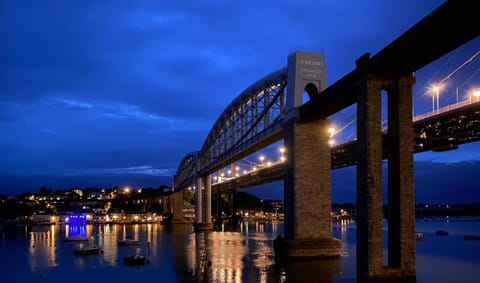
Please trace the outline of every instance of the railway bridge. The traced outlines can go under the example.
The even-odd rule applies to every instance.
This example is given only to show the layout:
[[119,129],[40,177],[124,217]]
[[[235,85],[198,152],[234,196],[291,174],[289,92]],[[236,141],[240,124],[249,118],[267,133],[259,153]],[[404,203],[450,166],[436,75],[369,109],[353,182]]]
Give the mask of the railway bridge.
[[[298,51],[288,56],[286,67],[265,76],[240,93],[225,109],[209,132],[201,149],[187,154],[180,163],[174,179],[174,218],[182,214],[182,190],[192,185],[196,186],[196,231],[211,229],[212,190],[218,192],[284,179],[285,234],[274,242],[277,260],[296,258],[338,257],[341,252],[341,241],[332,237],[331,210],[331,169],[356,165],[357,233],[357,279],[416,277],[414,240],[415,218],[413,153],[422,151],[452,149],[463,143],[477,141],[480,136],[480,103],[470,103],[426,117],[416,119],[412,116],[414,72],[478,36],[480,30],[472,3],[465,1],[447,1],[372,57],[367,53],[358,58],[355,69],[330,86],[326,86],[326,68],[323,54]],[[221,168],[231,166],[232,177],[237,175],[235,162],[282,139],[286,149],[285,161],[228,181],[212,184],[213,176],[219,177]],[[356,102],[357,110],[357,136],[356,140],[330,148],[328,131],[331,116]],[[388,161],[388,265],[383,262],[382,224],[383,220],[382,160]],[[382,91],[388,94],[388,128],[382,128]],[[303,95],[308,92],[309,100],[304,104]]]

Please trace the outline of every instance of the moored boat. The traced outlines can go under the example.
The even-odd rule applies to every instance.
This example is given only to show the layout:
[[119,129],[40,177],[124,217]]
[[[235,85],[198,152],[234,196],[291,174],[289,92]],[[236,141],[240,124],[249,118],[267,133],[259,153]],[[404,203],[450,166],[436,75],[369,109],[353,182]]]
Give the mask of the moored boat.
[[449,232],[444,230],[439,230],[434,233],[438,236],[444,236],[449,235]]
[[73,250],[76,255],[89,255],[98,254],[100,253],[100,249],[98,246],[94,245],[88,245],[86,246],[82,246]]
[[464,238],[466,240],[480,240],[480,235],[470,234],[469,235],[465,235]]
[[125,257],[123,258],[124,264],[131,265],[142,265],[148,263],[148,261],[145,256],[139,255],[133,255],[135,256],[131,256]]
[[415,240],[423,240],[425,239],[424,234],[420,232],[417,232],[414,234]]
[[87,237],[66,237],[68,238],[64,238],[63,241],[68,242],[76,242],[89,241],[89,238]]
[[122,246],[133,245],[139,245],[140,243],[140,241],[139,240],[129,239],[128,238],[123,240],[118,240],[118,245]]

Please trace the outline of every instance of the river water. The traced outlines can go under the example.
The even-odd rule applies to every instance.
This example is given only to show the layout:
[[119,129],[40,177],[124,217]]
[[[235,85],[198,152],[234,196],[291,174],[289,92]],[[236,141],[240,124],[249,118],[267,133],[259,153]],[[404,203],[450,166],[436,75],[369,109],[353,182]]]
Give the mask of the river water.
[[[0,282],[40,282],[65,283],[82,282],[276,282],[356,282],[355,273],[355,245],[356,231],[354,222],[333,223],[333,236],[342,240],[342,254],[340,259],[297,261],[286,264],[276,264],[272,244],[275,237],[283,232],[283,223],[266,223],[250,222],[240,224],[237,229],[205,233],[194,233],[191,225],[130,224],[70,226],[66,225],[41,226],[18,228],[14,230],[0,230]],[[480,221],[464,221],[464,219],[444,219],[436,221],[417,221],[416,230],[424,233],[426,240],[416,242],[417,283],[435,282],[480,282],[480,241],[466,240],[462,237],[467,234],[480,234]],[[102,249],[99,255],[75,255],[73,251],[80,243],[63,241],[66,237],[85,236]],[[139,254],[147,257],[149,263],[139,266],[128,266],[123,263],[123,257]],[[119,246],[117,241],[126,238],[140,240],[140,245],[130,246]],[[434,232],[441,229],[449,231],[449,236],[436,236]]]

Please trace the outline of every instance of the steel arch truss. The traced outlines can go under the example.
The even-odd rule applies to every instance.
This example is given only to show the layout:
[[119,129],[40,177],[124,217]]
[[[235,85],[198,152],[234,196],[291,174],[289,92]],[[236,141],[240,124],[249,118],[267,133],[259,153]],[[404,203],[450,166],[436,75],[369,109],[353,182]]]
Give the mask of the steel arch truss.
[[261,140],[268,139],[268,136],[282,130],[282,123],[284,115],[286,98],[286,86],[287,80],[286,69],[284,68],[263,78],[242,92],[223,112],[213,126],[204,143],[201,150],[199,171],[208,173],[231,161],[234,158],[245,153]]
[[197,158],[198,152],[191,152],[184,157],[181,162],[174,177],[174,190],[181,190],[184,186],[192,181],[196,174]]

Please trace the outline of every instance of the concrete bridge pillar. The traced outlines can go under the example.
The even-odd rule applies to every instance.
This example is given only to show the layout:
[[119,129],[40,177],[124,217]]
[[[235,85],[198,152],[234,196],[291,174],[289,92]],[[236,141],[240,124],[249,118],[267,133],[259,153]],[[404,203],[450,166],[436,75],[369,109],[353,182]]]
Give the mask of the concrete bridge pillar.
[[[357,247],[357,278],[361,280],[415,277],[414,208],[413,181],[413,133],[412,110],[412,88],[414,81],[413,76],[401,77],[382,76],[367,73],[368,58],[363,57],[357,63],[358,69],[365,71],[363,78],[356,84],[357,100]],[[388,264],[384,266],[383,257],[383,230],[382,161],[383,149],[381,119],[381,93],[382,89],[388,90],[388,132],[386,140],[389,154],[388,159]]]
[[203,197],[201,186],[201,182],[199,178],[198,177],[194,180],[195,186],[195,223],[201,223],[203,220],[203,201],[204,195]]
[[185,221],[183,214],[184,203],[183,194],[183,189],[179,191],[173,192],[173,216],[172,223],[184,223]]
[[196,217],[195,230],[200,231],[213,230],[213,225],[211,219],[211,195],[212,197],[211,188],[211,175],[200,177],[197,179],[196,202]]

